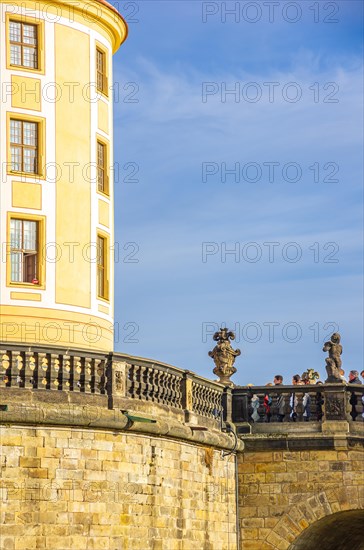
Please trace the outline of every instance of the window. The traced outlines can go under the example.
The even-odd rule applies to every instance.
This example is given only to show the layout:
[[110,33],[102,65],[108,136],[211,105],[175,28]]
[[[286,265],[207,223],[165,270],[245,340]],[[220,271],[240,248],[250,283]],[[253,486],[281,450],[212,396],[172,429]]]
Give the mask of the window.
[[30,24],[15,20],[10,20],[9,25],[10,47],[10,64],[13,66],[23,67],[29,69],[38,69],[38,30],[37,25]]
[[96,50],[96,78],[97,90],[104,94],[108,93],[107,92],[107,88],[106,65],[106,54],[98,48]]
[[98,191],[102,193],[108,194],[109,190],[108,189],[108,177],[106,168],[107,152],[107,146],[103,143],[97,140],[97,183]]
[[13,283],[28,283],[39,284],[39,222],[21,219],[16,219],[12,218],[10,221],[10,248],[11,274],[10,281]]
[[98,297],[105,299],[108,299],[107,282],[106,246],[107,241],[104,237],[97,235],[97,277]]
[[10,138],[11,160],[11,170],[15,172],[20,172],[34,174],[38,174],[38,158],[39,154],[38,147],[38,123],[20,120],[10,119]]

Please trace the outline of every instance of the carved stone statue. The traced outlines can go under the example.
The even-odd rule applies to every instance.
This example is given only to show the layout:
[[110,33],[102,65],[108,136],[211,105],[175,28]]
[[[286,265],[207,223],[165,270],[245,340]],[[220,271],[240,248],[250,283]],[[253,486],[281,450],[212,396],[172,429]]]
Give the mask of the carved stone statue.
[[308,380],[309,384],[313,385],[316,384],[316,379],[317,381],[320,377],[319,373],[313,369],[308,369],[302,374],[301,379],[302,381]]
[[331,340],[324,343],[323,351],[329,353],[329,357],[325,359],[326,363],[326,369],[328,376],[326,382],[343,382],[342,377],[341,379],[340,371],[342,364],[341,356],[342,352],[342,347],[340,343],[341,338],[339,333],[335,333],[331,336]]
[[238,370],[234,366],[235,358],[241,355],[241,351],[239,349],[235,350],[231,347],[230,341],[235,339],[234,333],[226,328],[221,328],[220,331],[214,334],[213,338],[217,343],[213,350],[209,352],[209,356],[212,357],[216,366],[212,373],[220,377],[219,382],[227,386],[232,386],[233,384],[229,378]]

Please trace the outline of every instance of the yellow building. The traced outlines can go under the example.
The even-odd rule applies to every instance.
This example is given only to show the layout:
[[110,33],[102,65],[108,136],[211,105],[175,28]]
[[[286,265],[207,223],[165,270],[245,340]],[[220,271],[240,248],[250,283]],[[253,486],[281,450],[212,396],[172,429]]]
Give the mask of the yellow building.
[[112,57],[127,36],[127,26],[120,14],[107,1],[39,0],[1,0],[0,42],[1,92],[0,115],[1,126],[0,149],[2,177],[0,190],[2,258],[0,266],[1,341],[82,348],[92,350],[109,351],[113,350],[113,252],[114,248],[113,199]]

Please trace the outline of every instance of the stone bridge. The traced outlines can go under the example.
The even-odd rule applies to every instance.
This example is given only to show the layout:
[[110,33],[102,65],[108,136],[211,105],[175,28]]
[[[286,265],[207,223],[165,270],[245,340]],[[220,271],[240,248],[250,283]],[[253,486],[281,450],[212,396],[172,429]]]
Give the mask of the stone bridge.
[[[269,388],[273,415],[270,423],[266,423],[263,408],[258,409],[259,421],[251,421],[251,398],[254,391],[262,403],[267,387],[228,387],[166,364],[119,354],[108,355],[4,344],[0,352],[1,385],[0,394],[1,494],[0,549],[104,550],[238,550],[247,549],[334,550],[361,550],[364,505],[362,385],[285,386]],[[276,401],[282,392],[286,399],[287,413],[283,423],[276,422]],[[295,391],[298,399],[298,422],[289,422],[288,398]],[[311,415],[309,422],[303,421],[302,400],[307,391],[311,397]]]

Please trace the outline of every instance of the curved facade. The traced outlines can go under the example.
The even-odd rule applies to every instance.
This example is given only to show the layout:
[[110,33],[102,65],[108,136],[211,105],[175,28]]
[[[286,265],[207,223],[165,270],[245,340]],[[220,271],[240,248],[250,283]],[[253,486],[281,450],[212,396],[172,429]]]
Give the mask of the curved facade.
[[126,38],[127,26],[118,12],[104,0],[90,2],[13,0],[9,2],[1,0],[1,137],[1,214],[2,260],[0,267],[1,291],[1,341],[63,346],[94,350],[110,351],[113,347],[113,254],[114,250],[113,209],[112,56]]

